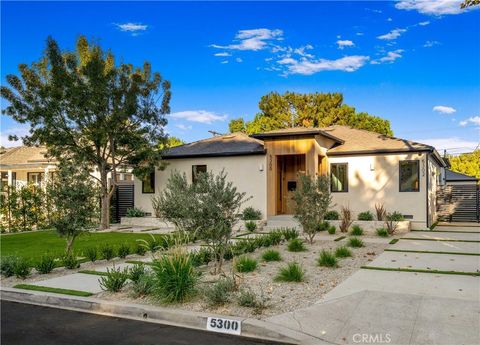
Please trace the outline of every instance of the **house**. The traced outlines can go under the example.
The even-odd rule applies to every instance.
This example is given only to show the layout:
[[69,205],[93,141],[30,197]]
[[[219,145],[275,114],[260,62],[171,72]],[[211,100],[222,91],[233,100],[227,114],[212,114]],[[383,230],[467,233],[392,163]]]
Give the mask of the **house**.
[[449,169],[445,169],[445,181],[446,185],[475,185],[478,183],[479,179],[475,177],[453,171]]
[[331,207],[338,210],[342,206],[348,206],[356,214],[369,210],[373,212],[376,204],[383,204],[389,212],[398,211],[411,221],[412,227],[421,229],[431,225],[436,219],[436,192],[439,185],[443,183],[442,178],[446,164],[434,147],[402,139],[385,136],[369,131],[336,125],[325,128],[289,128],[248,136],[242,133],[236,133],[213,137],[169,149],[163,158],[169,163],[165,170],[152,172],[145,180],[135,179],[135,189],[134,200],[135,206],[153,214],[151,197],[163,190],[172,171],[184,172],[193,183],[197,172],[211,171],[218,174],[223,169],[238,189],[252,197],[244,206],[251,206],[262,211],[263,216],[268,218],[279,215],[292,215],[294,207],[292,197],[301,174],[330,176],[333,201]]

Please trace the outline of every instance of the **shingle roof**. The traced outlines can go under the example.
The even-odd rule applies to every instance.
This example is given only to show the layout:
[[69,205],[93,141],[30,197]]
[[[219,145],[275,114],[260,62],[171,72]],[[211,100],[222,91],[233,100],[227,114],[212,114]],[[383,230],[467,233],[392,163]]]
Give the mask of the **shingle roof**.
[[239,132],[225,135],[217,136],[168,149],[164,155],[164,158],[169,159],[179,158],[200,157],[229,156],[243,155],[264,154],[265,152],[263,141],[249,137],[245,134]]
[[448,181],[477,181],[479,180],[475,177],[460,173],[447,169],[445,169],[445,180]]
[[55,159],[48,159],[46,156],[47,151],[45,147],[34,147],[21,146],[8,149],[0,155],[0,165],[16,165],[41,163],[54,163]]
[[322,128],[323,131],[341,139],[345,142],[341,145],[336,146],[328,150],[328,155],[369,152],[386,152],[431,151],[435,149],[431,146],[411,141],[387,136],[366,130],[350,128],[350,127],[338,125],[333,125],[333,126]]
[[315,135],[319,134],[330,138],[338,143],[343,143],[343,140],[323,130],[323,128],[315,128],[297,127],[292,128],[288,128],[269,131],[252,135],[252,137],[260,139],[275,137],[290,136]]

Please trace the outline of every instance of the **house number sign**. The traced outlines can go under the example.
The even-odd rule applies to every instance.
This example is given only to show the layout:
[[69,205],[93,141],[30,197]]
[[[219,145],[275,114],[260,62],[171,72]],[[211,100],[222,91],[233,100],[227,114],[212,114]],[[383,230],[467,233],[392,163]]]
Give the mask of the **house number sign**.
[[207,330],[215,332],[231,334],[240,335],[241,333],[241,321],[231,319],[214,317],[208,317],[207,322]]

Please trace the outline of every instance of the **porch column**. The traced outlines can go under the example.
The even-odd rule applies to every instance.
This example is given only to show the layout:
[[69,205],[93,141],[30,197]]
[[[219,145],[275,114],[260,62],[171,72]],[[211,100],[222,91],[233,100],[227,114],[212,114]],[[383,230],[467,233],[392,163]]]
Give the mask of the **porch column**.
[[13,186],[13,174],[12,170],[9,170],[7,171],[8,175],[8,182],[7,182],[9,186]]

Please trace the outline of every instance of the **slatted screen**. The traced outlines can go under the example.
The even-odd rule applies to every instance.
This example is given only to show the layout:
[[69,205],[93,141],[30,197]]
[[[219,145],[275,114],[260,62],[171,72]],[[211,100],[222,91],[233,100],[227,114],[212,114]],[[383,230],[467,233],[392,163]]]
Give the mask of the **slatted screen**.
[[134,208],[134,183],[122,183],[118,184],[111,204],[113,209],[112,210],[112,217],[115,222],[120,222],[120,218],[125,216],[128,208]]
[[480,222],[480,191],[478,185],[471,185],[465,184],[463,185],[447,185],[440,188],[437,193],[437,210],[440,220],[452,222]]

